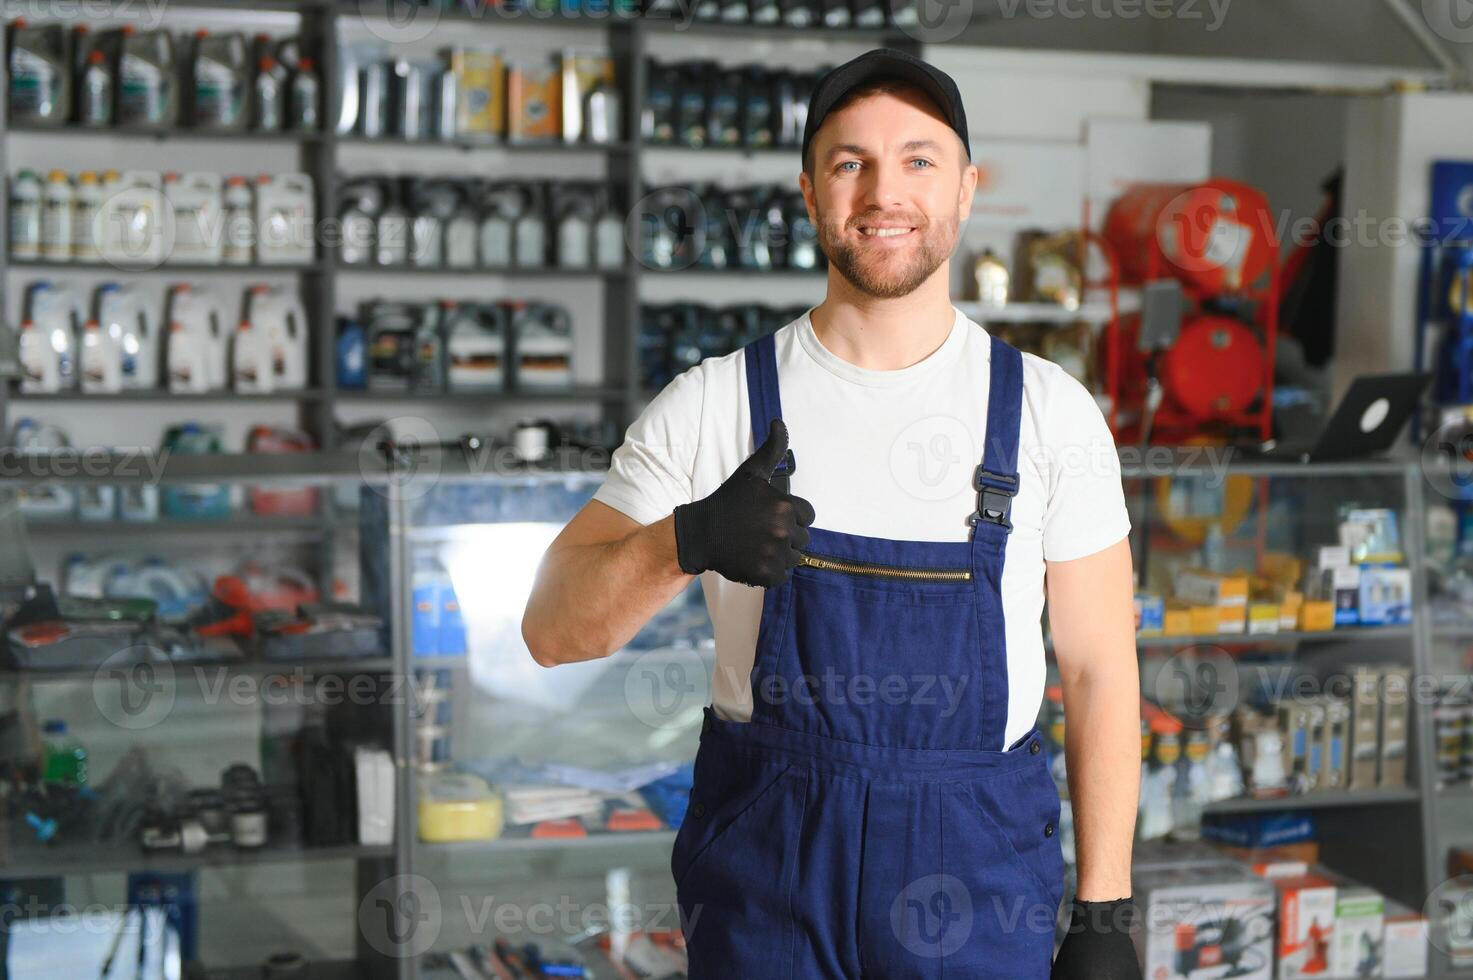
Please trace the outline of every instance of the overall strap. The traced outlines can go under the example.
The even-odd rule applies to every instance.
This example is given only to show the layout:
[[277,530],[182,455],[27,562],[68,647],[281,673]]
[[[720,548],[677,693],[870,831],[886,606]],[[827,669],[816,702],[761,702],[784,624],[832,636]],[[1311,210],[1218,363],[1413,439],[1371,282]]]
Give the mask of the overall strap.
[[1010,508],[1019,486],[1017,466],[1023,387],[1023,366],[1021,352],[994,336],[991,340],[989,397],[983,459],[975,473],[974,484],[978,492],[978,510],[968,519],[977,535],[985,524],[1011,531]]
[[[775,335],[766,334],[748,343],[744,349],[747,390],[750,412],[754,451],[767,440],[772,419],[782,419],[775,351]],[[795,459],[790,448],[784,460],[774,471],[773,483],[786,493],[788,476],[796,469]]]

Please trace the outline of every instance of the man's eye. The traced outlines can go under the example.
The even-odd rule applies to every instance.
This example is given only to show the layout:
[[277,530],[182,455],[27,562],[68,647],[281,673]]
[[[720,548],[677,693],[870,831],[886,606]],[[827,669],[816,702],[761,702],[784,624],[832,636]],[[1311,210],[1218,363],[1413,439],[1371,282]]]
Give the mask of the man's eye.
[[858,161],[851,161],[853,160],[843,162],[838,166],[841,171],[846,167],[848,167],[852,165],[856,167],[858,166]]
[[918,158],[912,162],[918,164],[925,164],[927,169],[933,166],[932,161],[922,158]]

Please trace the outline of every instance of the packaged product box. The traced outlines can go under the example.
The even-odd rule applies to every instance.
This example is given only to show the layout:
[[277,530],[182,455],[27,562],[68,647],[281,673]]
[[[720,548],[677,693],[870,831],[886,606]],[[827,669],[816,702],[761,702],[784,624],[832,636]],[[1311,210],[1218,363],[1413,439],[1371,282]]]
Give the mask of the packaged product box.
[[1429,933],[1427,920],[1421,913],[1387,898],[1384,904],[1384,917],[1382,971],[1379,975],[1388,978],[1425,978],[1428,972]]
[[1326,595],[1334,604],[1334,624],[1338,626],[1359,624],[1360,618],[1359,606],[1362,571],[1358,565],[1336,567],[1326,570]]
[[1219,846],[1223,854],[1243,862],[1260,875],[1269,876],[1268,869],[1288,870],[1292,868],[1303,868],[1299,873],[1306,873],[1319,859],[1319,842],[1312,839],[1268,847],[1252,848],[1228,846]]
[[1289,590],[1284,592],[1279,601],[1279,627],[1281,631],[1292,631],[1300,628],[1300,613],[1304,603],[1304,594],[1297,590]]
[[1254,601],[1249,604],[1247,610],[1247,631],[1249,635],[1261,635],[1276,634],[1280,628],[1280,607],[1278,603],[1263,601]]
[[1167,636],[1187,636],[1193,633],[1190,607],[1175,600],[1169,600],[1166,604],[1163,619],[1163,634]]
[[1359,622],[1363,625],[1404,625],[1412,622],[1411,570],[1405,567],[1366,565],[1361,568],[1358,602]]
[[517,142],[559,141],[561,135],[561,74],[557,67],[544,61],[512,61],[507,66],[507,125],[509,141]]
[[1212,605],[1193,605],[1190,609],[1191,634],[1209,636],[1218,633],[1221,625],[1221,619],[1219,607]]
[[1195,605],[1228,606],[1245,606],[1248,598],[1248,575],[1241,573],[1222,573],[1198,569],[1182,569],[1175,576],[1175,593],[1178,598]]
[[1359,790],[1377,786],[1380,752],[1380,689],[1381,681],[1379,669],[1369,666],[1356,666],[1351,669],[1351,693],[1349,732],[1349,766],[1347,788]]
[[1325,740],[1326,708],[1323,700],[1318,698],[1307,701],[1305,705],[1305,765],[1306,789],[1311,791],[1323,788],[1325,757]]
[[458,136],[466,139],[493,142],[504,138],[506,131],[506,71],[501,52],[495,49],[463,47],[457,46],[450,51],[450,68],[457,81],[458,97],[456,111]]
[[1309,772],[1309,735],[1310,715],[1307,703],[1281,702],[1276,705],[1276,715],[1282,739],[1283,767],[1285,775],[1292,783],[1297,774]]
[[1332,630],[1336,624],[1334,602],[1326,600],[1317,600],[1305,599],[1299,610],[1299,630],[1307,632],[1316,632]]
[[1275,894],[1272,884],[1253,875],[1236,863],[1226,862],[1134,872],[1133,888],[1141,925],[1133,934],[1144,975],[1152,980],[1195,980],[1200,977],[1230,975],[1251,980],[1272,980]]
[[1218,632],[1226,634],[1243,634],[1246,630],[1246,605],[1232,605],[1218,606]]
[[1321,775],[1316,785],[1321,790],[1341,790],[1346,788],[1348,773],[1348,759],[1350,703],[1342,698],[1327,697],[1323,699],[1324,708],[1323,747]]
[[1382,667],[1379,687],[1381,724],[1379,733],[1380,749],[1377,785],[1381,787],[1405,787],[1408,740],[1408,704],[1410,697],[1410,672],[1408,668],[1397,665]]
[[1330,976],[1341,978],[1375,977],[1383,975],[1384,899],[1380,893],[1368,887],[1356,885],[1342,886],[1337,891],[1335,906],[1335,932]]
[[1141,636],[1152,636],[1161,635],[1164,630],[1165,603],[1162,597],[1149,594],[1137,594],[1134,599],[1137,634]]
[[1279,911],[1277,956],[1279,980],[1295,980],[1306,977],[1332,977],[1331,959],[1335,936],[1337,886],[1330,879],[1312,873],[1305,875],[1274,879],[1273,883],[1278,892]]
[[1343,546],[1320,546],[1316,552],[1315,570],[1321,572],[1334,568],[1347,566],[1351,564],[1350,550]]

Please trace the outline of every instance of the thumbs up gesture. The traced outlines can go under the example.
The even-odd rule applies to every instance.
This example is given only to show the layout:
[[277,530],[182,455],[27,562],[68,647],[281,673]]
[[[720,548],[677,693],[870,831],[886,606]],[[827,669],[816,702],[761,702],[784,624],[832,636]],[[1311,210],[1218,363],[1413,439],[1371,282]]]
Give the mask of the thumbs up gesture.
[[767,440],[706,498],[675,507],[674,518],[677,558],[681,569],[690,575],[712,570],[733,581],[764,587],[781,585],[800,560],[800,550],[808,545],[807,527],[816,519],[812,504],[800,497],[780,491],[771,485],[771,477],[786,455],[789,435],[782,420],[773,419]]

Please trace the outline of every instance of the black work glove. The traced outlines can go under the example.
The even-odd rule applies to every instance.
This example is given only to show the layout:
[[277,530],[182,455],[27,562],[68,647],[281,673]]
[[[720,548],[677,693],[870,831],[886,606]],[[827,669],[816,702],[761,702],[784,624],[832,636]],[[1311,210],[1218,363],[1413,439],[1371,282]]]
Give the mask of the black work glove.
[[1131,896],[1111,901],[1093,902],[1072,901],[1069,930],[1052,965],[1051,980],[1141,980],[1142,974],[1130,933],[1135,911]]
[[816,515],[808,500],[776,490],[769,481],[787,453],[788,435],[783,421],[774,419],[767,440],[709,496],[673,509],[678,564],[688,575],[711,570],[732,581],[767,587],[781,585],[800,559],[799,551],[809,543],[806,526],[812,524]]

